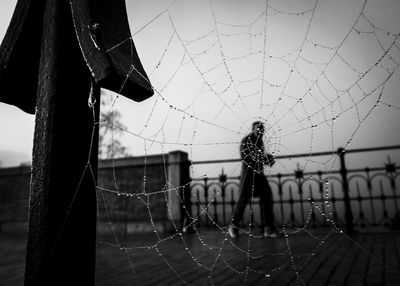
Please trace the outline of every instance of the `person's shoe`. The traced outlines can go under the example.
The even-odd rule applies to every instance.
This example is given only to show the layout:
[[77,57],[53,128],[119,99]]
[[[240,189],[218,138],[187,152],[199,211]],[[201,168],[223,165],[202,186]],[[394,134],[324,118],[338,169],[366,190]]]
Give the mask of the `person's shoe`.
[[232,238],[237,238],[238,236],[238,231],[236,227],[232,225],[230,227],[229,225],[228,232],[229,236]]
[[267,227],[264,232],[263,236],[267,238],[277,238],[278,236],[278,234],[276,230],[271,230],[271,229]]

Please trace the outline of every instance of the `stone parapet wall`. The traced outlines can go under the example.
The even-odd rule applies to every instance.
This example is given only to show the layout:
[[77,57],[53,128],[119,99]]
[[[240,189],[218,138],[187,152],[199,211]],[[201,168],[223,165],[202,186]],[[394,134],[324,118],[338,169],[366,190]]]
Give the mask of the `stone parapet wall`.
[[[171,218],[172,214],[174,223],[179,227],[180,207],[180,201],[176,195],[176,190],[167,191],[184,184],[181,180],[181,168],[188,168],[187,160],[187,153],[177,151],[164,154],[136,157],[130,157],[111,160],[99,160],[98,177],[98,229],[102,232],[110,231],[112,226],[114,231],[137,232],[144,232],[156,230],[161,231],[170,231],[173,227]],[[7,224],[19,223],[25,225],[28,219],[28,210],[30,175],[30,166],[23,167],[5,168],[0,169],[0,223],[3,227]],[[145,193],[150,194],[139,198],[130,194]],[[69,175],[66,174],[66,181]],[[174,162],[169,165],[169,161]]]
[[25,223],[28,219],[28,208],[29,192],[30,174],[31,168],[28,166],[22,166],[24,167],[4,168],[0,169],[0,224],[13,223]]

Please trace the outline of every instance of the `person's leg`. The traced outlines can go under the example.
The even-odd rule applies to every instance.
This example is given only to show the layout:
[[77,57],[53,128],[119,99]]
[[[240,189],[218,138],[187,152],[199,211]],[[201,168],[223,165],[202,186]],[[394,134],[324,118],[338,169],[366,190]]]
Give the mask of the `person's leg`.
[[231,224],[228,229],[228,232],[231,238],[235,238],[238,236],[239,230],[240,222],[242,219],[245,208],[247,203],[248,203],[249,199],[244,189],[240,193],[238,201],[235,207],[231,221]]
[[272,192],[268,183],[267,181],[267,186],[265,192],[261,192],[260,197],[261,205],[263,210],[264,220],[265,227],[271,232],[276,232],[276,228],[274,222],[273,200]]
[[242,219],[244,211],[249,200],[250,199],[245,189],[241,189],[243,190],[240,192],[239,198],[234,210],[232,218],[232,225],[236,226],[234,227],[239,227],[240,223],[240,222]]
[[239,197],[232,215],[232,220],[231,224],[239,228],[240,222],[242,220],[243,214],[247,204],[251,198],[252,186],[254,182],[254,172],[247,166],[242,166],[242,170],[241,175],[239,193]]
[[[244,213],[246,206],[250,199],[251,195],[251,190],[252,180],[250,180],[250,177],[247,171],[248,170],[243,169],[242,172],[240,189],[239,190],[239,197],[232,215],[231,224],[228,230],[230,236],[233,238],[237,237],[238,233],[238,229]],[[249,189],[250,187],[250,191],[249,193]]]

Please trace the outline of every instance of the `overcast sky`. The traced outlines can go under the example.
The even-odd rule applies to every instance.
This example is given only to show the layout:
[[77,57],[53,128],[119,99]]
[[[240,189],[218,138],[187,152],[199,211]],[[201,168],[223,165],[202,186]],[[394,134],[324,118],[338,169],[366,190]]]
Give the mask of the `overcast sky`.
[[[129,128],[120,139],[132,155],[166,152],[178,149],[188,151],[193,160],[238,158],[238,144],[255,120],[262,120],[268,128],[265,136],[266,148],[277,155],[318,151],[333,151],[342,146],[356,148],[398,144],[400,137],[397,126],[400,121],[400,74],[398,68],[400,61],[400,43],[397,38],[400,31],[400,1],[369,0],[364,7],[364,0],[344,1],[313,0],[295,1],[268,1],[268,5],[263,1],[190,1],[186,0],[170,1],[128,1],[127,5],[133,39],[147,73],[156,91],[154,97],[142,103],[131,102],[119,96],[114,107],[122,113],[123,123]],[[34,117],[6,104],[0,104],[0,159],[4,166],[29,160],[32,147]],[[0,4],[0,38],[3,38],[16,1],[2,0]],[[321,168],[330,168],[325,159],[321,159]],[[5,157],[13,151],[12,160]]]

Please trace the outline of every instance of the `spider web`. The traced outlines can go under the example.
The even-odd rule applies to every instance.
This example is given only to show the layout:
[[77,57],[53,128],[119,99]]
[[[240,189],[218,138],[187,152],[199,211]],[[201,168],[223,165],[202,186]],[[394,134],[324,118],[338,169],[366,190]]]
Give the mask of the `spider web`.
[[[99,207],[105,212],[114,235],[112,241],[100,241],[118,248],[126,258],[134,278],[136,265],[131,252],[144,249],[157,255],[183,284],[189,284],[168,258],[163,242],[178,238],[182,244],[180,251],[190,256],[195,266],[209,274],[199,284],[214,284],[216,265],[221,262],[223,267],[238,277],[238,281],[247,281],[251,275],[261,275],[267,282],[272,273],[289,266],[296,275],[296,283],[304,283],[300,272],[313,258],[333,233],[338,233],[346,239],[351,240],[335,223],[329,202],[330,192],[329,174],[325,182],[323,203],[312,203],[304,226],[296,227],[285,222],[278,226],[285,242],[281,252],[277,253],[254,251],[254,247],[263,238],[252,228],[254,207],[252,200],[248,209],[249,223],[241,229],[241,235],[248,237],[244,245],[229,238],[226,225],[221,225],[208,214],[205,207],[196,215],[190,217],[190,225],[194,227],[196,237],[205,250],[210,248],[211,263],[205,263],[190,248],[188,240],[169,214],[174,230],[170,235],[161,234],[154,223],[150,200],[153,195],[164,195],[164,202],[168,207],[168,194],[183,186],[168,186],[166,155],[169,151],[178,149],[187,151],[191,160],[238,158],[240,141],[250,132],[252,121],[262,121],[265,126],[264,142],[266,151],[274,156],[307,152],[310,156],[300,160],[277,160],[277,165],[264,171],[268,174],[280,171],[292,172],[296,164],[302,169],[321,169],[331,173],[337,163],[336,149],[364,142],[367,131],[376,129],[376,125],[369,123],[379,118],[398,118],[400,106],[393,92],[394,81],[398,78],[398,69],[400,60],[399,27],[376,16],[380,5],[372,1],[335,2],[322,0],[306,1],[254,1],[250,4],[237,1],[182,1],[176,0],[157,10],[150,4],[142,9],[152,11],[152,16],[134,19],[132,24],[132,36],[108,48],[108,52],[134,41],[155,93],[154,97],[145,102],[129,104],[114,93],[109,109],[117,109],[124,114],[134,113],[133,123],[126,123],[127,128],[116,125],[112,120],[106,122],[111,128],[123,131],[125,143],[138,155],[146,156],[142,190],[134,193],[124,193],[118,189],[118,175],[113,167],[114,189],[97,186]],[[148,223],[157,238],[145,245],[131,247],[120,241],[106,201],[106,196],[121,196],[144,204],[149,218]],[[147,186],[146,159],[150,154],[163,153],[165,188],[153,189]],[[291,250],[290,234],[304,232],[317,241],[301,264]],[[316,237],[309,229],[312,210],[317,211],[324,220],[330,224],[330,229],[324,237]],[[217,246],[208,244],[195,224],[206,216],[216,228]],[[221,166],[201,166],[190,165],[192,181],[217,175]],[[245,263],[245,267],[239,267],[223,256],[225,247],[232,247]],[[228,177],[238,176],[242,162],[225,166]],[[277,258],[280,262],[274,267],[255,267],[254,262]],[[331,150],[333,155],[318,160],[311,156],[312,152]],[[210,207],[218,195],[218,191],[209,200]],[[133,66],[127,74],[137,71]],[[395,124],[388,127],[395,131]]]

